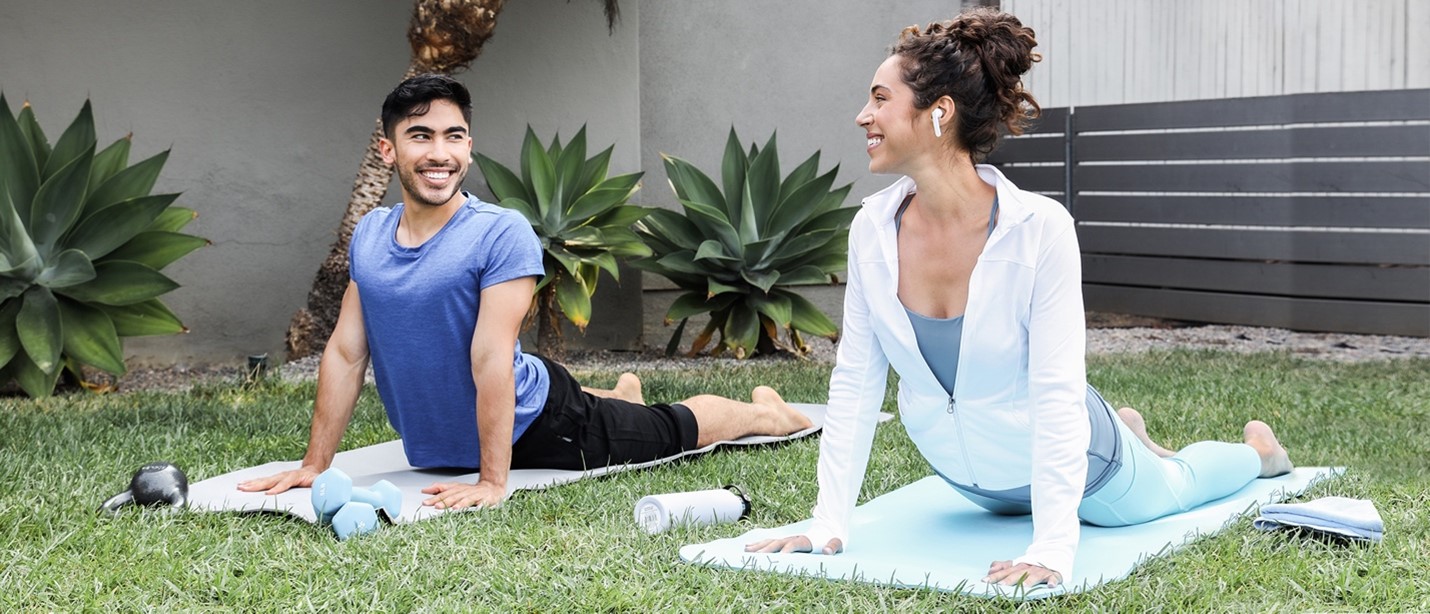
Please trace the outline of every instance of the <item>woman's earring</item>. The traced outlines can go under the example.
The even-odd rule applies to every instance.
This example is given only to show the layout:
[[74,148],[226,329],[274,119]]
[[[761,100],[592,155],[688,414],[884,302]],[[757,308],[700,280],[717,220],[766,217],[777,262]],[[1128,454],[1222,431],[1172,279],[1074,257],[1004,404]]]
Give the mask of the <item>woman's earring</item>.
[[942,136],[942,131],[940,121],[944,114],[943,110],[940,108],[935,108],[931,115],[934,133],[937,138]]

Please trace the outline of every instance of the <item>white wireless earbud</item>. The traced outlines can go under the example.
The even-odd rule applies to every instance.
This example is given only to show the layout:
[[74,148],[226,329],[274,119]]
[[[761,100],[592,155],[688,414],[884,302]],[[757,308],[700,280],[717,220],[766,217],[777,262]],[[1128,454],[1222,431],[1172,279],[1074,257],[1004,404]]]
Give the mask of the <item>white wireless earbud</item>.
[[943,110],[940,108],[935,108],[932,112],[931,116],[932,120],[934,133],[936,137],[942,137],[942,131],[940,121],[944,114]]

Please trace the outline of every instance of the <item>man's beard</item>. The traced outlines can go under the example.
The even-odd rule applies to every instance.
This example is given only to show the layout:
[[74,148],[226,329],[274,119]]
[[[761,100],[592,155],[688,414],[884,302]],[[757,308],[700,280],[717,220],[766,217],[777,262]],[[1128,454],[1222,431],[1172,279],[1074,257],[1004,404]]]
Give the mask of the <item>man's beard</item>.
[[452,182],[439,200],[435,201],[428,199],[425,192],[428,188],[423,185],[421,178],[417,177],[420,171],[399,166],[398,170],[399,180],[408,198],[413,204],[437,207],[447,204],[461,188],[464,172],[460,175],[458,170],[451,170],[452,176],[448,179]]

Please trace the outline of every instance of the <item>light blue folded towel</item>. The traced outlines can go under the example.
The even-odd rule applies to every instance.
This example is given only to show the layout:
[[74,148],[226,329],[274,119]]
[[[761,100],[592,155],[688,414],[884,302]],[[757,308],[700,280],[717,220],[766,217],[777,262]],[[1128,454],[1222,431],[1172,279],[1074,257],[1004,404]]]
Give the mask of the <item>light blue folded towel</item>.
[[1379,542],[1383,536],[1384,525],[1374,504],[1368,500],[1339,497],[1325,497],[1304,503],[1288,503],[1269,504],[1261,507],[1261,516],[1252,523],[1256,528],[1269,531],[1285,527],[1302,527],[1355,539]]

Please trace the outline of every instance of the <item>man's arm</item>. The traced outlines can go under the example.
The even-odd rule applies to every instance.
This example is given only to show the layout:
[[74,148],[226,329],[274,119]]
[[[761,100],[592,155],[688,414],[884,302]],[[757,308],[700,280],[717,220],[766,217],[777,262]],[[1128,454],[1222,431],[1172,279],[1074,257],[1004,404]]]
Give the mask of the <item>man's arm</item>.
[[239,490],[275,495],[294,487],[310,487],[317,475],[329,467],[351,418],[362,387],[369,360],[369,354],[357,285],[351,281],[345,292],[338,320],[321,358],[318,380],[318,390],[311,426],[308,447],[300,468],[270,476],[239,483]]
[[523,277],[491,286],[481,291],[479,312],[471,346],[472,374],[477,392],[476,413],[481,454],[480,480],[475,484],[437,483],[422,491],[434,495],[422,503],[440,508],[460,509],[470,506],[486,507],[499,505],[505,498],[510,467],[515,413],[515,386],[513,370],[513,357],[521,323],[530,307],[535,286],[535,277]]

